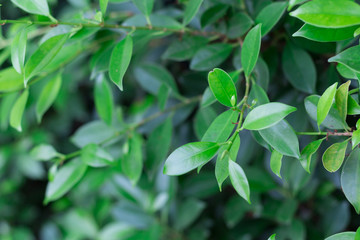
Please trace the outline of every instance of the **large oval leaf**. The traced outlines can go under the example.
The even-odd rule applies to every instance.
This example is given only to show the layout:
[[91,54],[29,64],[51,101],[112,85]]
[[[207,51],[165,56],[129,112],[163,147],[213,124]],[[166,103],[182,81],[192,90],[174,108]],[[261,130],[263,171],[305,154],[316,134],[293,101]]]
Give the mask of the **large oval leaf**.
[[259,55],[261,43],[261,24],[258,24],[249,31],[245,38],[242,46],[241,57],[241,61],[245,75],[249,77],[255,66]]
[[221,143],[226,141],[229,137],[233,130],[239,114],[231,109],[219,115],[211,124],[203,136],[201,140],[203,142],[216,142]]
[[130,63],[133,49],[133,44],[132,37],[128,34],[125,38],[118,43],[114,48],[111,55],[109,69],[109,75],[111,80],[118,86],[121,91],[123,90],[123,78],[128,67]]
[[241,197],[245,199],[248,203],[252,203],[250,201],[250,190],[248,181],[244,171],[243,170],[237,163],[231,160],[229,162],[229,174],[231,182],[234,188]]
[[310,40],[321,42],[333,42],[345,40],[350,39],[354,37],[354,32],[358,27],[359,26],[354,26],[343,28],[334,29],[328,28],[322,28],[313,26],[308,24],[304,24],[298,31],[293,34],[293,36],[306,38]]
[[330,62],[335,62],[340,63],[344,65],[352,70],[356,72],[360,72],[360,47],[359,45],[357,46],[351,47],[342,52],[337,55],[333,57],[328,60]]
[[265,36],[275,25],[278,22],[285,11],[288,4],[287,2],[273,2],[262,9],[255,19],[256,24],[260,23],[262,24],[261,28],[261,32],[262,36]]
[[352,1],[348,0],[314,0],[306,3],[302,5],[297,9],[289,14],[296,17],[309,24],[320,27],[334,28],[338,28],[356,25],[360,24],[360,6],[356,3]]
[[12,108],[10,115],[10,125],[18,131],[21,132],[22,130],[21,123],[23,115],[25,109],[29,94],[29,89],[26,89],[20,96],[16,101],[13,107]]
[[326,170],[330,172],[336,172],[341,166],[344,160],[345,156],[346,149],[349,141],[346,141],[342,142],[336,143],[330,146],[324,153],[322,157],[323,164]]
[[243,127],[249,130],[259,130],[267,128],[273,126],[279,122],[289,114],[297,110],[296,108],[285,104],[273,102],[274,103],[268,103],[257,107],[252,110],[247,116],[244,122]]
[[181,175],[190,171],[208,162],[214,157],[218,150],[220,146],[218,143],[208,142],[194,142],[182,146],[178,148],[172,153],[170,155],[166,160],[163,172],[168,175]]
[[218,101],[224,105],[230,107],[235,106],[237,102],[237,92],[233,81],[231,77],[226,72],[221,69],[217,68],[214,69],[214,70],[209,73],[208,78],[209,85],[211,90]]
[[323,94],[320,98],[317,107],[317,124],[320,126],[323,121],[324,121],[330,110],[332,105],[333,105],[333,101],[336,93],[337,83],[334,83],[334,84],[327,88]]

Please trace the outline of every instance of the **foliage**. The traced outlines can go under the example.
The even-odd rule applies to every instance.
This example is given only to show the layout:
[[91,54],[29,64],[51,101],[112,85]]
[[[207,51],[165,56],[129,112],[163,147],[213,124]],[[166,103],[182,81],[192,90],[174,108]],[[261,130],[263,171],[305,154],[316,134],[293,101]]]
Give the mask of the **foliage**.
[[360,201],[360,122],[357,117],[360,113],[360,47],[357,42],[360,31],[360,4],[350,0],[296,0],[282,1],[260,0],[191,0],[171,1],[137,0],[69,0],[65,3],[57,0],[13,0],[3,3],[0,42],[0,128],[0,239],[185,239],[360,239],[359,223]]

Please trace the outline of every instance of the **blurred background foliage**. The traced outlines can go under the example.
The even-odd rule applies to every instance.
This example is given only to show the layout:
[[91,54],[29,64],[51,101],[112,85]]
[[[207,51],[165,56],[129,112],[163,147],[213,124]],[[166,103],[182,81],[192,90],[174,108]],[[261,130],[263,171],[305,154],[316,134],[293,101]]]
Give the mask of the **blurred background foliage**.
[[[79,40],[61,50],[66,56],[61,69],[40,78],[37,83],[32,85],[23,123],[23,132],[19,133],[8,126],[8,110],[18,93],[7,95],[0,100],[0,238],[5,240],[58,239],[155,239],[232,239],[237,240],[266,239],[275,232],[278,240],[322,239],[335,233],[348,230],[354,231],[360,224],[360,219],[345,198],[340,188],[339,172],[329,174],[323,168],[316,153],[313,157],[312,174],[305,172],[297,159],[284,156],[282,170],[282,180],[272,173],[269,166],[270,153],[262,148],[247,131],[241,133],[241,144],[237,160],[242,165],[250,183],[252,204],[247,203],[237,195],[227,180],[220,193],[214,174],[214,164],[207,164],[199,174],[195,172],[178,177],[170,177],[162,174],[162,165],[152,166],[147,159],[169,143],[169,151],[189,142],[198,140],[215,117],[225,110],[218,102],[208,107],[199,107],[198,100],[180,107],[142,125],[137,130],[145,167],[138,183],[134,185],[123,175],[118,165],[99,168],[88,168],[79,182],[63,197],[46,205],[43,204],[49,174],[53,163],[37,161],[30,153],[31,149],[40,144],[52,144],[59,153],[68,154],[124,128],[126,124],[138,122],[159,111],[157,92],[159,78],[166,78],[168,73],[175,80],[178,91],[188,98],[202,95],[207,86],[207,72],[216,65],[230,72],[241,68],[239,46],[228,52],[223,48],[217,61],[202,68],[191,66],[190,60],[195,54],[195,49],[186,56],[177,56],[169,50],[169,46],[184,37],[178,34],[157,33],[152,36],[139,32],[134,38],[136,45],[131,63],[124,82],[125,91],[121,92],[111,83],[113,96],[115,125],[110,126],[100,120],[95,107],[94,93],[95,77],[103,77],[108,81],[106,73],[112,46],[125,35],[123,30],[96,29],[85,29]],[[297,107],[298,111],[290,116],[288,120],[297,131],[304,131],[314,124],[307,115],[303,102],[308,92],[321,93],[332,83],[342,81],[334,66],[326,60],[352,42],[346,41],[331,43],[318,43],[301,38],[295,38],[291,35],[301,27],[302,22],[289,16],[286,11],[273,31],[263,38],[260,59],[256,66],[256,82],[266,90],[271,101],[278,101]],[[203,31],[215,31],[221,33],[221,37],[211,41],[217,43],[226,41],[235,46],[248,29],[238,0],[205,0],[189,27]],[[98,1],[82,0],[48,0],[52,15],[58,19],[75,22],[95,18]],[[316,89],[295,89],[288,78],[300,81],[303,76],[288,76],[288,69],[295,65],[285,65],[293,59],[284,52],[285,47],[292,48],[312,57],[300,62],[298,68],[314,65],[309,77],[315,77]],[[45,115],[41,124],[36,123],[35,104],[43,87],[59,70],[62,75],[62,86],[53,106]],[[137,14],[141,14],[132,2],[121,0],[110,0],[106,16],[113,22],[131,25],[138,24]],[[42,41],[58,31],[68,31],[67,26],[32,26],[27,48],[27,56],[34,52]],[[185,1],[155,0],[153,24],[158,16],[164,15],[180,22]],[[11,40],[22,26],[18,24],[6,25],[2,28],[0,62],[2,70],[11,65],[9,58]],[[270,0],[245,0],[249,28],[260,11],[273,2]],[[128,145],[126,136],[119,136],[114,142],[107,145],[106,149],[116,161],[121,161]],[[3,1],[1,9],[1,19],[26,19],[28,15],[8,1]],[[155,130],[159,136],[165,130],[160,127],[169,118],[172,128],[160,140],[151,135]],[[311,141],[312,137],[304,136],[300,138],[301,149]],[[198,35],[198,48],[206,45],[209,39]],[[215,6],[216,11],[207,15],[215,18],[204,17],[204,12]],[[178,103],[178,99],[170,98],[166,104],[170,107]],[[244,84],[241,78],[236,87],[243,90]],[[159,17],[158,24],[174,24],[163,20]],[[356,119],[348,119],[350,127],[354,125]],[[332,143],[328,141],[320,148],[325,149]]]

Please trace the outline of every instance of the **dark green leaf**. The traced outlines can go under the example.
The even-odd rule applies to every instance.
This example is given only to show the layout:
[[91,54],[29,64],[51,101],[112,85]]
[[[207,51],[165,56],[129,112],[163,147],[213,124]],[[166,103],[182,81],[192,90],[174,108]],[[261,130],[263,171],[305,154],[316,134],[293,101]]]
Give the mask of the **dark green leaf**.
[[242,12],[238,12],[231,17],[228,24],[227,36],[231,39],[235,39],[242,36],[250,29],[254,22],[253,21],[248,15]]
[[224,4],[217,4],[212,7],[208,8],[202,15],[200,20],[202,28],[206,27],[206,26],[214,23],[224,16],[226,13],[229,6]]
[[132,37],[128,34],[125,38],[118,43],[114,48],[111,55],[109,69],[109,75],[111,80],[118,86],[121,91],[123,90],[123,78],[130,63],[132,54],[133,46],[133,42]]
[[255,104],[255,106],[263,105],[264,104],[269,103],[269,99],[266,93],[263,88],[256,84],[252,84],[252,87],[249,96],[249,101],[251,104],[251,105]]
[[191,198],[190,198],[180,204],[177,218],[175,220],[175,228],[178,230],[183,230],[191,225],[201,213],[204,209],[205,207],[205,203],[195,199]]
[[20,96],[16,101],[13,107],[12,108],[10,115],[10,126],[14,128],[18,131],[21,132],[22,130],[21,124],[23,116],[24,111],[25,109],[29,94],[29,89],[26,89]]
[[187,60],[193,57],[198,49],[202,47],[208,43],[208,39],[201,36],[191,36],[186,35],[181,39],[173,41],[169,47],[167,49],[163,55],[162,58],[177,61],[182,61]]
[[203,1],[204,0],[192,0],[187,2],[184,13],[183,24],[185,26],[190,23],[193,18],[194,18],[198,11]]
[[17,33],[12,42],[11,47],[11,61],[14,68],[19,74],[23,74],[24,72],[24,65],[26,49],[27,37],[27,32],[26,28],[23,28],[22,30]]
[[328,28],[322,28],[313,26],[308,24],[304,24],[298,31],[293,34],[293,36],[306,38],[310,40],[321,42],[333,42],[345,40],[353,38],[353,34],[354,32],[358,27],[359,26],[354,26],[343,28],[334,29]]
[[301,151],[300,162],[303,168],[309,173],[310,173],[311,161],[312,156],[319,148],[321,144],[324,139],[320,139],[315,141],[314,141],[309,144]]
[[170,155],[166,160],[163,172],[168,175],[181,175],[190,171],[200,166],[209,161],[214,157],[218,150],[220,146],[219,144],[211,142],[192,142],[194,143],[189,143],[178,148],[172,153]]
[[110,86],[102,74],[96,80],[94,92],[94,97],[96,109],[100,117],[103,121],[109,125],[111,125],[112,121],[113,105],[113,98]]
[[241,62],[246,76],[249,77],[255,66],[259,55],[261,43],[261,24],[258,24],[249,31],[245,38],[242,46],[241,57]]
[[341,166],[344,160],[345,156],[346,149],[348,144],[348,141],[344,141],[342,142],[336,143],[330,146],[324,153],[322,158],[323,164],[326,170],[330,172],[336,172]]
[[318,126],[320,126],[327,116],[330,110],[332,105],[333,105],[333,101],[336,93],[337,83],[334,83],[334,84],[327,88],[326,90],[320,98],[317,107],[317,122]]
[[275,150],[273,150],[271,154],[270,165],[272,171],[280,178],[281,178],[281,174],[280,174],[282,162],[283,155]]
[[201,139],[204,135],[207,130],[210,126],[213,121],[216,117],[217,115],[213,108],[212,107],[208,107],[206,108],[200,108],[195,117],[194,125],[194,129],[198,139]]
[[162,84],[159,89],[158,94],[158,100],[159,108],[162,110],[164,110],[166,106],[167,101],[171,90],[170,90],[169,86],[168,88],[165,84]]
[[224,71],[221,69],[215,68],[214,70],[209,73],[208,78],[209,86],[217,100],[224,105],[230,107],[235,106],[237,103],[237,94],[236,89],[231,77]]
[[250,204],[250,190],[248,181],[244,172],[242,168],[235,162],[231,160],[229,162],[229,174],[231,182],[233,186],[239,195],[243,198]]
[[288,4],[287,2],[275,2],[270,4],[263,8],[257,16],[255,20],[256,25],[257,24],[261,23],[262,24],[261,28],[261,32],[262,36],[265,36],[276,24],[278,22],[285,11]]

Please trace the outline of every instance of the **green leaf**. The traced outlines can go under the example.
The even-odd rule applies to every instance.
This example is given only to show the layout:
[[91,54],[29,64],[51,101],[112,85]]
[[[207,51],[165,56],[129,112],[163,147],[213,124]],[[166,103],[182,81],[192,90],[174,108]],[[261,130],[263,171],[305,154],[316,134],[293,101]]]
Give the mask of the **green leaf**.
[[24,66],[26,50],[27,36],[27,32],[26,28],[23,28],[22,30],[18,32],[12,41],[11,48],[11,61],[14,68],[19,74],[23,74],[24,72]]
[[229,7],[228,5],[224,4],[217,4],[207,9],[206,10],[201,16],[201,18],[200,20],[202,28],[214,23],[224,16],[226,13]]
[[311,162],[312,156],[319,148],[324,139],[321,139],[314,141],[309,144],[301,151],[300,162],[303,168],[309,173],[310,173]]
[[258,131],[265,141],[277,151],[282,154],[288,156],[299,158],[300,156],[298,139],[294,131],[290,125],[284,120],[269,128]]
[[235,161],[237,157],[239,151],[240,145],[240,139],[239,134],[237,134],[231,146],[229,151],[226,149],[228,149],[228,145],[224,145],[220,148],[218,156],[216,160],[215,170],[215,174],[219,187],[220,191],[222,191],[222,183],[226,180],[229,175],[229,161]]
[[341,177],[341,186],[344,193],[349,202],[352,204],[358,214],[360,213],[360,190],[359,186],[360,182],[360,148],[355,148],[357,149],[353,150],[347,159],[342,170]]
[[253,106],[257,106],[262,105],[268,103],[269,103],[269,99],[264,89],[255,83],[253,83],[251,89],[249,96],[249,102],[256,105]]
[[46,16],[50,16],[49,8],[48,5],[47,0],[11,0],[14,4],[25,11],[29,13],[42,15]]
[[246,77],[249,77],[255,66],[259,55],[261,43],[261,24],[258,24],[249,31],[245,38],[242,46],[241,57],[241,61]]
[[226,60],[231,53],[232,51],[232,47],[230,44],[220,43],[216,43],[214,44],[208,45],[201,48],[197,51],[195,55],[192,59],[190,63],[190,69],[200,71],[204,71],[209,70],[215,67],[216,67]]
[[38,145],[34,148],[31,150],[30,155],[35,159],[41,161],[47,161],[52,159],[58,157],[62,156],[62,154],[58,153],[54,148],[53,146],[46,144],[42,144]]
[[272,171],[280,178],[281,178],[281,172],[280,174],[281,168],[283,155],[275,150],[273,150],[271,155],[270,162],[270,166]]
[[142,144],[143,141],[141,136],[135,133],[129,138],[128,143],[129,148],[127,153],[125,153],[121,163],[122,170],[124,174],[125,175],[129,178],[133,185],[135,185],[138,181],[140,179],[143,167],[143,163]]
[[217,114],[212,107],[208,107],[206,108],[200,108],[197,112],[195,116],[195,121],[193,122],[196,135],[199,138],[197,139],[201,139],[204,135],[207,130],[210,126],[211,124],[217,116]]
[[17,98],[17,92],[13,92],[15,93],[8,94],[5,96],[3,96],[2,100],[0,103],[0,129],[3,130],[3,131],[7,129],[9,124],[9,118],[11,110]]
[[23,115],[28,98],[29,94],[29,89],[26,89],[20,96],[16,101],[13,107],[12,108],[10,115],[10,126],[14,128],[18,131],[21,132],[22,130],[21,123]]
[[262,9],[255,19],[255,23],[257,24],[261,23],[262,24],[261,28],[261,32],[262,36],[265,36],[276,24],[278,22],[285,11],[287,7],[288,3],[286,2],[273,2]]
[[327,238],[324,240],[354,240],[355,234],[355,232],[341,232],[343,233],[338,233]]
[[33,77],[38,74],[46,67],[62,48],[69,36],[69,34],[61,34],[63,35],[58,35],[48,39],[42,44],[40,46],[33,54],[27,62],[25,66],[25,85],[26,87],[28,81]]
[[88,165],[92,167],[103,167],[111,165],[115,162],[112,156],[104,149],[96,144],[92,143],[89,144],[82,148],[81,153],[81,159],[83,163]]
[[251,110],[245,119],[243,126],[245,129],[252,130],[261,130],[275,125],[291,113],[297,110],[296,108],[282,103],[273,102],[261,105]]
[[311,93],[315,92],[316,78],[316,70],[315,65],[311,57],[307,52],[302,49],[297,47],[290,42],[288,42],[285,47],[282,57],[282,68],[285,76],[294,87],[299,90],[307,93]]
[[125,38],[118,43],[114,48],[111,55],[109,69],[109,75],[111,80],[118,86],[121,91],[123,90],[123,78],[130,63],[133,49],[133,42],[132,37],[128,34]]
[[324,153],[322,157],[323,164],[326,170],[330,172],[336,172],[341,166],[344,160],[345,156],[346,149],[348,144],[348,140],[342,142],[336,143],[330,146]]
[[353,240],[360,240],[360,228],[359,226],[356,232],[355,239]]
[[185,35],[181,40],[179,39],[174,40],[170,45],[165,52],[162,57],[164,59],[168,59],[176,61],[183,61],[191,59],[195,54],[198,49],[202,47],[208,43],[208,39],[204,37],[200,36],[197,36]]
[[52,201],[54,201],[60,198],[65,194],[77,183],[78,183],[85,173],[88,165],[82,163],[79,158],[75,158],[68,163],[64,164],[56,174],[54,180],[48,183],[46,190],[45,198],[44,203],[46,204]]
[[173,130],[171,117],[169,117],[164,123],[155,128],[148,138],[146,146],[146,160],[145,164],[152,177],[156,173],[160,166],[165,160],[170,148],[172,139],[172,134]]
[[99,0],[99,3],[101,11],[103,16],[105,16],[108,4],[108,1],[110,0]]
[[103,121],[109,125],[111,125],[112,121],[112,115],[114,106],[113,105],[113,97],[112,93],[111,88],[106,80],[103,75],[100,75],[96,80],[94,92],[94,97],[96,109],[100,117]]
[[340,63],[344,65],[350,69],[356,72],[360,72],[360,47],[358,44],[357,46],[351,47],[333,57],[328,60],[330,62],[335,62]]
[[204,0],[192,0],[187,2],[184,13],[183,24],[185,26],[191,22],[191,21],[195,16],[199,10],[200,7],[203,1]]
[[181,175],[190,171],[208,162],[214,157],[218,150],[220,146],[218,143],[208,142],[192,142],[194,143],[189,143],[178,148],[173,152],[170,155],[166,160],[163,172],[168,175]]
[[313,26],[308,24],[304,24],[298,31],[293,34],[294,37],[302,37],[306,38],[310,40],[321,42],[334,42],[341,41],[354,38],[353,37],[353,35],[354,31],[358,28],[358,26],[354,26],[343,28],[334,29],[328,28],[322,28]]
[[[208,76],[208,80],[210,88],[217,100],[224,105],[230,107],[235,106],[237,102],[237,93],[234,82],[233,82],[231,77],[226,72],[221,69],[217,68],[216,67],[213,71],[209,72]],[[234,100],[231,99],[234,98]]]
[[19,90],[23,88],[24,87],[24,83],[23,76],[16,71],[13,67],[9,67],[2,70],[0,70],[0,92],[11,92]]
[[250,204],[251,204],[250,199],[250,190],[248,181],[245,174],[243,170],[237,163],[233,161],[229,161],[229,174],[231,182],[233,186],[239,195],[243,198]]
[[305,22],[311,25],[319,27],[332,28],[339,28],[356,25],[360,24],[360,6],[356,3],[352,1],[348,0],[344,0],[340,1],[336,0],[313,0],[302,5],[297,9],[289,14],[296,17]]
[[98,236],[98,240],[110,240],[123,239],[127,239],[133,235],[133,234],[138,231],[132,226],[126,223],[120,222],[111,222],[103,227],[99,233]]
[[158,102],[160,110],[164,110],[166,106],[167,101],[171,90],[170,90],[169,86],[168,88],[165,84],[162,84],[159,89],[158,94]]
[[216,118],[211,124],[209,128],[206,131],[201,140],[203,142],[214,142],[221,143],[226,141],[229,137],[233,130],[238,117],[239,113],[230,109],[224,112],[218,116]]
[[199,216],[206,206],[204,202],[198,200],[193,198],[189,198],[179,204],[178,212],[177,217],[175,220],[174,226],[176,230],[181,231],[182,231],[192,225]]
[[335,99],[335,103],[341,117],[344,122],[346,122],[347,113],[348,105],[348,97],[349,87],[351,83],[351,81],[350,80],[345,83],[339,86],[339,87],[336,92]]
[[154,2],[154,0],[132,0],[133,2],[136,6],[144,15],[148,17],[151,13],[153,8]]
[[333,105],[333,101],[336,93],[337,84],[339,83],[334,83],[334,84],[327,88],[323,94],[320,98],[317,107],[317,123],[319,127],[323,121],[324,121],[330,110],[332,105]]
[[250,29],[254,22],[253,21],[248,15],[242,12],[237,12],[239,13],[236,13],[230,18],[226,35],[231,39],[235,39],[242,36]]
[[38,100],[36,104],[36,114],[38,123],[40,123],[44,114],[51,106],[54,102],[58,94],[61,87],[62,81],[61,72],[54,77],[48,81],[48,82],[44,87],[41,92]]
[[354,149],[360,142],[360,129],[358,129],[354,131],[352,137],[352,149]]
[[348,107],[347,111],[348,113],[346,114],[351,115],[356,115],[360,114],[360,106],[356,101],[350,94],[348,97]]
[[[270,240],[276,240],[275,236],[276,238],[276,234],[274,234],[272,235],[267,239]],[[292,0],[290,0],[290,1],[291,1]]]
[[74,143],[77,147],[81,148],[85,146],[90,143],[93,143],[100,144],[108,139],[113,136],[116,130],[102,121],[92,121],[80,127],[71,138],[72,143]]

